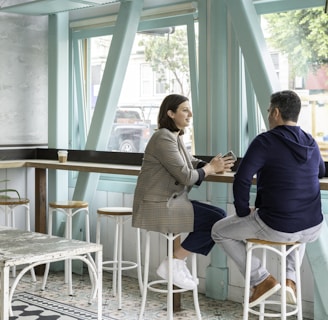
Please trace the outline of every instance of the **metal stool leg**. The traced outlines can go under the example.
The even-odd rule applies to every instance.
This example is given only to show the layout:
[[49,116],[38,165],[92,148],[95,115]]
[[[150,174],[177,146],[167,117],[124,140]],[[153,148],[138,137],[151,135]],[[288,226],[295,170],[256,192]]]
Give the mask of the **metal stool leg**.
[[168,276],[167,291],[168,289],[167,298],[167,319],[169,320],[173,320],[173,243],[174,237],[173,239],[173,234],[170,233],[168,236]]
[[[73,295],[72,282],[72,261],[71,259],[67,259],[66,261],[65,259],[65,283],[68,283],[68,293],[71,297]],[[65,236],[66,238],[71,240],[72,238],[72,220],[73,214],[72,209],[67,209],[66,213],[65,211],[67,217],[66,224]]]
[[[193,297],[195,309],[197,315],[197,319],[199,320],[201,319],[201,315],[198,298],[198,286],[196,286],[194,290],[193,288]],[[192,256],[192,275],[193,279],[196,283],[198,282],[197,273],[197,255],[193,253]]]
[[302,320],[303,319],[302,310],[302,300],[301,281],[301,270],[300,251],[300,247],[298,246],[295,250],[295,254],[296,274],[296,281],[297,301],[297,306],[298,310],[297,317],[298,320]]
[[[267,251],[265,246],[262,250],[262,264],[264,268],[266,268],[267,262]],[[260,311],[259,320],[264,320],[265,305],[265,301],[263,301],[260,305],[259,309]]]
[[[50,208],[48,210],[48,235],[52,235],[52,231],[53,217],[53,211],[55,211],[54,209]],[[43,280],[41,288],[42,291],[44,291],[46,286],[48,276],[50,267],[50,263],[47,263],[45,267],[45,271],[44,273]]]
[[[11,223],[10,226],[13,228],[15,228],[15,219],[14,210],[15,206],[11,206],[9,205],[8,207],[9,211],[9,215]],[[14,265],[12,268],[12,274],[13,278],[16,278],[16,268]]]
[[251,267],[252,253],[252,249],[251,251],[252,244],[249,242],[247,242],[246,247],[246,254],[247,252],[246,259],[246,263],[245,280],[244,299],[243,316],[243,320],[248,320],[249,305],[250,281]]
[[121,310],[122,308],[122,255],[123,227],[123,219],[122,217],[118,217],[117,221],[119,234],[118,232],[118,252],[117,271],[117,282],[118,300],[118,309]]
[[137,253],[137,267],[138,279],[140,294],[142,297],[143,287],[142,273],[141,256],[141,243],[140,230],[138,227],[136,231],[137,233],[137,249],[136,247]]
[[112,292],[114,297],[116,296],[117,288],[117,281],[118,255],[118,251],[119,233],[119,226],[116,220],[115,223],[115,232],[114,245],[113,262],[113,266],[112,285]]
[[287,317],[286,312],[287,312],[286,305],[286,256],[287,258],[286,251],[286,247],[285,245],[281,245],[280,247],[281,255],[281,268],[280,272],[281,282],[281,318],[282,320],[286,320]]
[[147,297],[148,282],[149,268],[149,264],[150,244],[150,233],[148,230],[146,233],[145,258],[144,269],[143,288],[141,306],[138,320],[142,320],[144,315]]

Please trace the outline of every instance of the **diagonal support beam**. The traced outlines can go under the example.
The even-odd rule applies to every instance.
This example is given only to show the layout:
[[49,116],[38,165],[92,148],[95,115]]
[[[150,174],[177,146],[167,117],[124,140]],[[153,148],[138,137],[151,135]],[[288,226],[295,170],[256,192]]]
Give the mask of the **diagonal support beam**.
[[[117,106],[120,95],[134,40],[138,27],[143,5],[143,0],[122,1],[119,11],[111,45],[106,63],[98,97],[85,148],[89,150],[104,150],[106,146],[114,119],[115,110]],[[99,174],[80,172],[77,181],[73,197],[73,199],[82,199],[91,203],[98,184]],[[76,223],[77,231],[83,223]]]

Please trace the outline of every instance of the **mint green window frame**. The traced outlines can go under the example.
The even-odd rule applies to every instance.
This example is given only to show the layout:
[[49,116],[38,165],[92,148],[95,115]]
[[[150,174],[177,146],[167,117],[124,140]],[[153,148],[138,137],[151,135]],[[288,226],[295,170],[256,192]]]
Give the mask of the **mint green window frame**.
[[[83,76],[86,74],[85,69],[90,67],[90,61],[84,57],[89,54],[87,43],[89,38],[109,35],[113,35],[115,29],[113,25],[107,27],[86,29],[77,31],[71,30],[71,83],[69,134],[72,149],[83,149],[85,145],[87,137],[87,127],[88,107],[85,100],[84,88],[83,83],[88,83],[88,79]],[[165,18],[140,22],[138,31],[177,26],[187,26],[188,51],[189,57],[190,79],[191,93],[193,104],[193,108],[198,108],[198,81],[197,62],[195,22],[193,13],[183,16]],[[101,175],[97,189],[101,190],[132,193],[136,182],[136,177],[130,177],[119,175]],[[70,186],[74,187],[76,182],[77,173],[70,174]]]

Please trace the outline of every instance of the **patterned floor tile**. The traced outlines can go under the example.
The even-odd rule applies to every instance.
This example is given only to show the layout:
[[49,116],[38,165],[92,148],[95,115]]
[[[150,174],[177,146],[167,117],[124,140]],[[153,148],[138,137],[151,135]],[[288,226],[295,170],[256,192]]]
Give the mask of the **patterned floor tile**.
[[[49,299],[94,312],[96,312],[97,308],[96,303],[89,305],[89,299],[91,288],[89,278],[87,272],[84,276],[73,274],[73,284],[74,296],[69,296],[67,292],[67,286],[63,282],[64,276],[62,272],[57,273],[50,273],[47,282],[47,287],[45,291],[41,291],[42,277],[37,276],[37,283],[32,283],[30,275],[25,275],[17,287],[16,292],[27,292]],[[127,277],[123,277],[122,310],[117,310],[117,302],[116,298],[112,296],[111,287],[111,274],[104,271],[103,292],[103,315],[109,317],[119,320],[137,320],[139,314],[141,298],[137,279]],[[242,304],[230,301],[220,301],[209,298],[203,294],[199,294],[199,302],[202,315],[202,320],[238,320],[242,319]],[[166,295],[153,292],[149,292],[147,300],[146,311],[144,316],[144,320],[153,320],[166,319]],[[184,292],[181,301],[182,309],[174,314],[174,320],[187,319],[192,320],[196,319],[193,303],[192,292]],[[248,320],[253,320],[259,318],[251,315]],[[297,319],[294,317],[289,317],[290,320]]]

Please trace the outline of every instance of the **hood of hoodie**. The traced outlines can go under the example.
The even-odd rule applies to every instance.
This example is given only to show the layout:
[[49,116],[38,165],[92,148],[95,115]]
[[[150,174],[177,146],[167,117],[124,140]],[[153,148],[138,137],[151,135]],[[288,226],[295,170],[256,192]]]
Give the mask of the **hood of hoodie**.
[[282,125],[274,128],[267,132],[268,134],[272,134],[284,144],[288,145],[288,146],[294,155],[296,160],[301,163],[306,162],[310,157],[311,159],[312,154],[316,147],[316,143],[313,137],[309,134],[305,132],[298,126],[290,126]]

